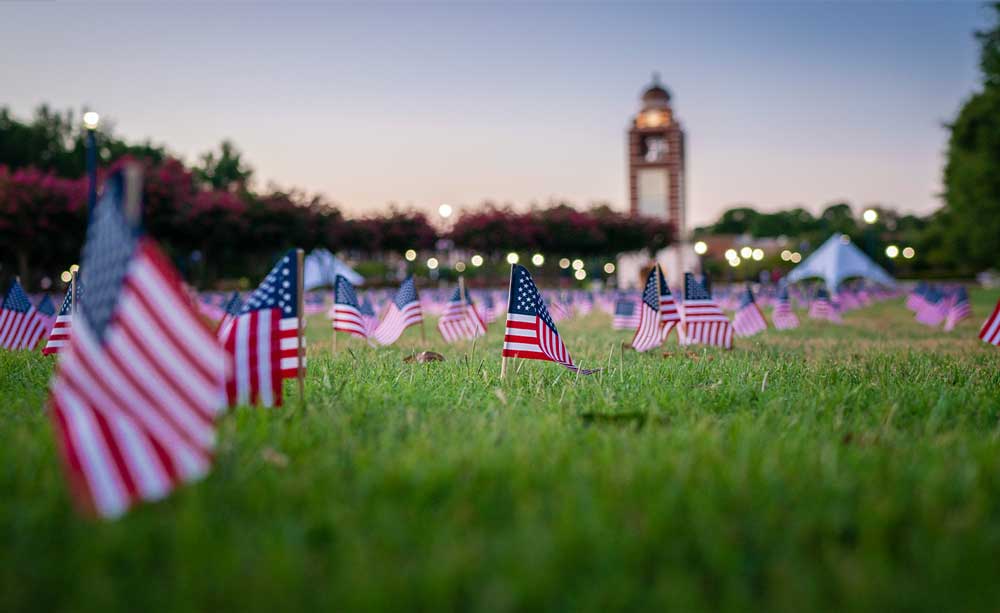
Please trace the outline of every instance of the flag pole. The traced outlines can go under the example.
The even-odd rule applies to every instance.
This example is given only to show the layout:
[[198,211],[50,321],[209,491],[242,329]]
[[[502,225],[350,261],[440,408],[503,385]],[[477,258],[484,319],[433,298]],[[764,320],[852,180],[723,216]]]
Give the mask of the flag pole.
[[77,271],[71,271],[71,278],[69,292],[70,290],[70,313],[71,319],[75,309],[75,298],[77,278]]
[[299,398],[300,403],[304,403],[304,330],[305,326],[303,264],[304,256],[304,251],[301,249],[296,249],[297,263],[298,316],[297,339],[297,375]]
[[[514,269],[514,264],[511,264],[511,268],[508,289],[508,300],[507,317],[509,317],[509,311],[511,298]],[[500,379],[504,380],[506,376],[508,361],[508,357],[502,355],[501,364]]]

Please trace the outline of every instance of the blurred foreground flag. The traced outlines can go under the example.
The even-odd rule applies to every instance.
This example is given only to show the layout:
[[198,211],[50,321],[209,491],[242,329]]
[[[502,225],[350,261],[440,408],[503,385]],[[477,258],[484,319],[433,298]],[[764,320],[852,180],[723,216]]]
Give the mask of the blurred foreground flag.
[[111,175],[91,216],[82,257],[82,268],[88,271],[87,301],[76,308],[72,337],[60,353],[58,367],[51,385],[51,416],[74,494],[83,507],[109,519],[120,515],[138,501],[162,499],[178,485],[203,476],[209,470],[216,436],[214,418],[224,407],[225,353],[192,308],[174,268],[150,238],[142,236],[139,229],[141,178],[138,168],[128,167]]
[[82,289],[81,281],[75,274],[56,317],[55,322],[43,351],[44,356],[57,353],[68,345],[71,331],[71,322],[74,303],[79,306]]
[[282,383],[284,379],[297,377],[299,373],[299,303],[299,271],[297,250],[292,249],[283,256],[242,306],[226,333],[220,340],[232,359],[232,369],[226,382],[226,394],[230,405],[243,404],[258,404],[265,407],[280,406],[283,398]]
[[779,293],[778,298],[772,313],[772,323],[777,330],[798,328],[799,324],[798,318],[792,309],[789,298],[788,285],[782,284]]
[[685,273],[684,299],[681,306],[682,316],[682,331],[680,344],[687,345],[698,343],[723,347],[727,349],[732,349],[733,331],[730,322],[707,289],[697,282],[691,273]]
[[734,316],[732,325],[736,335],[742,337],[746,337],[755,335],[767,329],[767,324],[762,312],[755,301],[751,287],[748,285],[741,297],[739,306]]
[[506,324],[502,356],[506,358],[518,358],[551,361],[558,363],[575,372],[590,374],[597,371],[581,369],[575,365],[559,334],[539,292],[526,268],[518,264],[512,265]]
[[412,276],[403,281],[382,321],[372,334],[373,340],[382,345],[389,345],[395,342],[406,328],[422,322],[423,320],[421,307]]
[[0,347],[7,349],[34,349],[46,331],[46,323],[43,315],[34,308],[18,281],[16,279],[9,289],[0,309]]
[[966,319],[971,318],[971,308],[968,294],[965,288],[960,286],[949,299],[948,306],[944,326],[945,331],[952,331],[958,323]]
[[988,343],[993,345],[1000,346],[1000,302],[999,300],[993,312],[983,325],[979,335],[979,338]]
[[228,335],[229,328],[232,326],[243,305],[242,300],[238,291],[234,291],[222,308],[222,314],[216,329],[217,337],[221,339]]

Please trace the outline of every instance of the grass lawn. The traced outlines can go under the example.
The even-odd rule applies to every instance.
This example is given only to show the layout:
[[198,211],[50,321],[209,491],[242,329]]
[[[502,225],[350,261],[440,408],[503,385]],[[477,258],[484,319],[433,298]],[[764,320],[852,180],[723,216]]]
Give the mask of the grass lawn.
[[[978,327],[997,299],[997,292],[974,293],[974,319],[950,334],[919,326],[897,300],[848,315],[842,327],[803,320],[801,329],[737,341],[734,351],[677,349],[675,338],[652,356],[619,350],[630,334],[612,331],[604,314],[559,324],[576,361],[604,372],[580,378],[551,363],[516,362],[512,381],[499,382],[501,324],[494,324],[485,342],[446,347],[429,324],[427,345],[410,329],[400,346],[376,351],[342,336],[338,355],[331,355],[328,327],[320,317],[311,321],[307,402],[300,407],[292,381],[286,386],[287,407],[276,410],[240,408],[221,419],[217,461],[211,476],[158,504],[142,506],[114,524],[80,519],[71,508],[43,404],[53,361],[38,354],[0,352],[0,611],[182,611],[531,610],[858,610],[995,611],[1000,604],[1000,352],[976,339]],[[448,358],[443,364],[404,364],[400,358],[418,348],[437,349]]]

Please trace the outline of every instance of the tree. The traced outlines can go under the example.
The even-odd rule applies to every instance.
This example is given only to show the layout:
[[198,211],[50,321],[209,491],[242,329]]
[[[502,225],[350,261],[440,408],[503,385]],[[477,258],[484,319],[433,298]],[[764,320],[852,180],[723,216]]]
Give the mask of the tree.
[[224,140],[220,143],[218,155],[210,151],[201,156],[199,165],[195,170],[196,176],[200,182],[212,189],[224,190],[234,192],[245,192],[254,172],[252,168],[242,160],[242,154],[230,140]]
[[944,172],[944,196],[947,213],[940,218],[945,230],[939,238],[942,244],[937,255],[943,259],[949,258],[960,268],[969,272],[1000,266],[1000,136],[1000,4],[993,4],[996,23],[993,28],[976,34],[981,44],[981,66],[984,88],[969,98],[951,125],[946,166]]

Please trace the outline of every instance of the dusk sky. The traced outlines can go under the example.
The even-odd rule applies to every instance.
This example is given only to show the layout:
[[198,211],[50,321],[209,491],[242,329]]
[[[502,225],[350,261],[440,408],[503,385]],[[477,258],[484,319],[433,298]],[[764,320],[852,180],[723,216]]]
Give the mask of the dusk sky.
[[725,208],[741,202],[772,210],[800,203],[815,212],[831,201],[845,199],[858,207],[874,202],[922,213],[936,208],[947,134],[943,127],[978,84],[978,57],[972,31],[986,25],[985,9],[976,3],[778,4],[327,5],[323,4],[80,4],[0,2],[0,102],[24,118],[42,101],[61,108],[89,106],[114,119],[116,132],[131,139],[151,138],[189,161],[227,137],[236,142],[261,179],[322,194],[354,215],[383,209],[391,202],[427,209],[446,202],[462,208],[490,200],[525,205],[560,197],[583,207],[598,200],[626,207],[626,128],[653,70],[660,72],[688,138],[688,217],[694,226],[710,222]]

